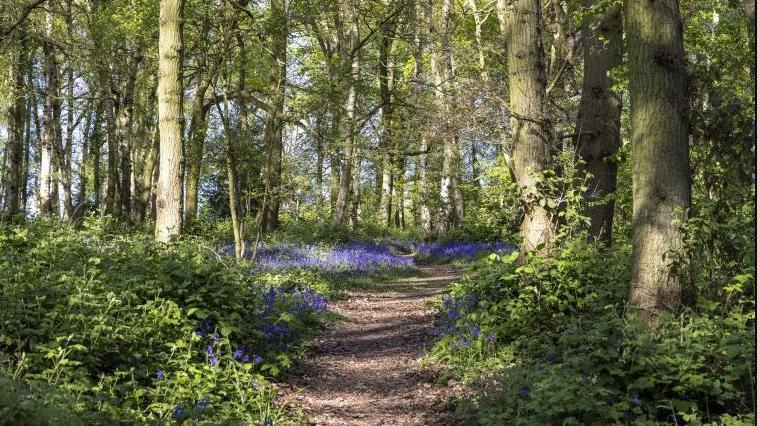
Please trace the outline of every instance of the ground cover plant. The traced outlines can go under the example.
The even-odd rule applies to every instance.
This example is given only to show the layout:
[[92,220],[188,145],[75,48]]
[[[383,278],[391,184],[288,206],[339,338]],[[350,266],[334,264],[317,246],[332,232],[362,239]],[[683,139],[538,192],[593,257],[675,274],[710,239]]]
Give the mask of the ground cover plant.
[[[141,423],[198,421],[210,424],[229,421],[255,424],[280,420],[291,415],[273,402],[276,394],[268,379],[281,375],[295,363],[304,340],[313,334],[329,304],[325,297],[309,287],[283,279],[275,286],[260,280],[228,258],[219,258],[201,242],[189,239],[167,247],[156,247],[149,237],[137,234],[124,236],[99,220],[87,221],[76,231],[45,222],[23,230],[2,228],[0,264],[3,270],[0,297],[5,308],[0,315],[0,351],[6,376],[32,384],[13,389],[31,401],[24,406],[3,405],[4,424],[54,423],[56,416],[47,417],[42,407],[86,423],[102,424],[117,420]],[[62,397],[48,400],[44,395],[58,395]]]

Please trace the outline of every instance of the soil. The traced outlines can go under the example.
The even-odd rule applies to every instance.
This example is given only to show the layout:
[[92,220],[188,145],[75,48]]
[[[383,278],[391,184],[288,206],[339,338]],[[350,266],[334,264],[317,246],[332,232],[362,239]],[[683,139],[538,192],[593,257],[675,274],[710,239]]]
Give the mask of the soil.
[[461,394],[462,389],[453,383],[439,384],[434,381],[439,368],[419,362],[431,342],[430,332],[433,325],[434,311],[428,302],[441,296],[447,285],[458,278],[458,272],[451,266],[439,265],[424,267],[425,277],[404,278],[381,284],[375,289],[350,291],[347,298],[333,303],[330,309],[345,318],[330,328],[312,344],[312,353],[306,362],[303,374],[292,377],[286,387],[285,399],[304,410],[311,425],[452,425],[461,423],[454,416],[448,403],[450,397]]

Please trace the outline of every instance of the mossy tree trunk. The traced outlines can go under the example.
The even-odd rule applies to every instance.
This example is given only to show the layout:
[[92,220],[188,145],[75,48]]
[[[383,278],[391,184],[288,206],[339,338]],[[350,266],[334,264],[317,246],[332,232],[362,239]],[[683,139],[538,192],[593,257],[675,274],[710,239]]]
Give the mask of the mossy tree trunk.
[[[617,179],[617,164],[611,159],[620,147],[620,117],[622,105],[619,95],[612,90],[613,82],[609,75],[609,71],[621,64],[622,56],[622,23],[621,8],[617,6],[610,9],[591,20],[587,21],[583,29],[585,36],[583,40],[584,62],[583,90],[575,132],[577,152],[585,162],[584,170],[592,176],[588,182],[588,189],[584,196],[588,204],[584,214],[591,220],[588,231],[590,239],[604,242],[608,246],[611,242],[614,211],[614,200],[601,200],[616,191]],[[597,3],[597,0],[585,0],[583,5],[587,8]]]
[[551,145],[550,130],[545,112],[546,80],[541,25],[541,2],[537,0],[513,0],[498,3],[505,10],[499,14],[504,17],[505,23],[503,27],[507,53],[508,78],[510,85],[510,108],[512,135],[512,164],[515,178],[523,193],[523,203],[525,212],[520,228],[520,234],[522,238],[521,249],[525,251],[531,251],[543,246],[548,249],[554,233],[555,226],[550,213],[539,201],[541,197],[537,190],[538,178],[535,174],[543,171],[551,166]]
[[690,206],[691,179],[688,152],[688,106],[686,66],[683,43],[682,25],[678,0],[636,1],[628,0],[625,5],[626,32],[635,36],[627,39],[631,104],[633,188],[633,261],[630,303],[646,321],[652,322],[661,312],[674,310],[680,305],[685,276],[676,255],[683,245],[683,236],[679,227],[674,221],[679,212],[684,213]]

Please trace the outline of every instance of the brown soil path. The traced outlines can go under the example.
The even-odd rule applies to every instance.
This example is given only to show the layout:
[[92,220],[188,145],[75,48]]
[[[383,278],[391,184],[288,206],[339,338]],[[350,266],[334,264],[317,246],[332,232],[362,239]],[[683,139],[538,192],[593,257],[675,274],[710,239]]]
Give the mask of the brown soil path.
[[333,304],[330,309],[346,318],[313,342],[313,354],[306,363],[303,375],[291,379],[287,399],[305,410],[313,425],[451,425],[458,423],[448,408],[447,399],[457,393],[455,389],[434,383],[435,372],[432,367],[421,365],[419,359],[429,344],[434,312],[428,306],[428,301],[440,296],[447,284],[459,278],[456,270],[449,266],[431,266],[423,268],[427,277],[398,279],[394,282],[382,284],[380,290],[349,291],[349,297]]

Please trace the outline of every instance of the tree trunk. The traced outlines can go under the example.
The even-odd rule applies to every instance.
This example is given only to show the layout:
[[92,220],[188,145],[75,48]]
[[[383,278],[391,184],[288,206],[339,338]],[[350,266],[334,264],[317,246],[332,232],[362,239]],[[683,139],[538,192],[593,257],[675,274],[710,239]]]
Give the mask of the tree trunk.
[[19,31],[18,35],[19,40],[17,53],[9,53],[9,77],[10,95],[8,113],[8,138],[6,154],[6,168],[4,176],[5,190],[4,207],[7,214],[16,215],[21,213],[22,188],[25,184],[23,177],[25,114],[27,110],[27,104],[25,92],[25,74],[26,34]]
[[551,153],[549,128],[545,112],[546,82],[541,30],[541,2],[537,0],[514,0],[504,6],[505,32],[504,36],[507,50],[508,77],[510,84],[510,106],[513,148],[512,153],[513,171],[517,182],[521,189],[525,208],[525,213],[520,229],[522,251],[531,251],[543,245],[549,252],[549,246],[554,234],[554,225],[550,213],[538,203],[540,197],[536,187],[538,178],[533,174],[541,172],[551,166]]
[[[620,117],[622,104],[618,94],[611,90],[612,81],[609,75],[610,70],[620,65],[622,58],[622,20],[620,7],[613,7],[592,22],[586,22],[583,31],[585,35],[583,40],[584,62],[583,92],[579,109],[576,130],[576,146],[577,152],[585,162],[584,170],[592,176],[589,180],[585,200],[588,204],[584,214],[591,220],[588,231],[590,239],[601,241],[608,245],[611,243],[614,211],[614,200],[601,200],[616,191],[617,165],[611,158],[620,147]],[[584,0],[584,5],[587,9],[598,0]]]
[[261,211],[263,232],[267,232],[278,228],[279,224],[280,193],[283,149],[283,113],[287,80],[286,72],[287,58],[286,52],[288,33],[288,26],[286,4],[285,0],[271,0],[272,51],[275,62],[272,85],[272,111],[268,112],[265,131],[266,151],[265,184],[265,202]]
[[105,98],[105,113],[107,156],[107,161],[105,198],[104,202],[105,206],[104,214],[115,214],[116,210],[117,164],[118,146],[116,134],[116,128],[117,106],[112,89],[107,65],[103,65],[103,69],[101,79],[103,98]]
[[209,70],[203,70],[204,62],[198,65],[200,73],[191,109],[191,115],[189,129],[189,138],[187,172],[187,192],[185,200],[185,220],[189,222],[195,218],[198,210],[198,202],[199,188],[207,126],[208,106],[205,101],[205,96],[216,73],[217,68],[220,62],[216,61]]
[[129,68],[124,89],[123,99],[121,103],[120,114],[118,121],[118,136],[121,156],[120,159],[121,181],[120,188],[120,210],[122,218],[130,221],[132,217],[132,201],[133,193],[131,188],[133,171],[132,158],[133,111],[134,95],[134,89],[141,59],[139,50],[141,45],[137,43],[135,56],[130,59]]
[[147,210],[150,204],[150,201],[154,193],[153,178],[157,158],[160,145],[160,135],[158,125],[153,129],[152,142],[143,166],[141,181],[141,186],[140,203],[137,218],[138,222],[142,222],[146,217]]
[[390,226],[392,207],[392,195],[394,179],[394,171],[392,166],[396,149],[392,135],[392,102],[391,95],[393,79],[389,65],[393,39],[387,28],[381,30],[381,38],[379,48],[378,76],[380,89],[381,109],[381,128],[379,144],[380,152],[380,189],[381,193],[380,202],[380,215],[385,225]]
[[40,145],[39,197],[38,202],[38,208],[41,215],[49,215],[53,213],[53,194],[52,161],[53,147],[56,142],[57,129],[59,124],[54,121],[54,104],[58,95],[57,70],[54,47],[52,41],[54,20],[52,12],[52,0],[47,0],[45,39],[43,43],[43,48],[45,60],[45,98],[43,118],[44,133]]
[[349,57],[349,90],[346,103],[347,130],[344,153],[344,158],[340,175],[339,188],[335,208],[334,220],[338,223],[346,223],[348,219],[349,198],[352,190],[352,172],[356,144],[355,140],[358,129],[356,128],[357,86],[360,73],[360,53],[358,48],[359,38],[357,23],[357,17],[351,5],[349,6],[347,15],[350,27],[348,48],[351,53]]
[[659,0],[655,2],[638,2],[628,0],[625,5],[627,33],[637,35],[627,40],[631,102],[633,189],[633,261],[630,303],[647,321],[652,322],[663,311],[676,309],[679,305],[685,280],[682,265],[675,263],[675,255],[683,246],[683,236],[679,227],[673,222],[677,215],[686,213],[691,201],[691,181],[688,152],[688,96],[685,57],[678,0]]
[[181,28],[182,0],[160,0],[159,68],[158,97],[160,144],[159,176],[156,194],[156,240],[160,242],[168,242],[171,237],[181,233],[182,219],[181,203],[182,197],[182,100],[183,96],[181,67],[182,61],[182,33]]

